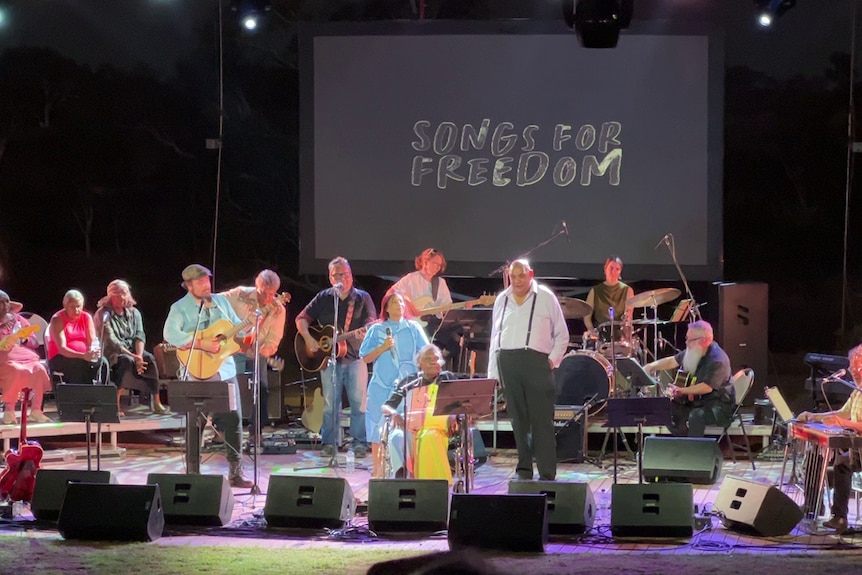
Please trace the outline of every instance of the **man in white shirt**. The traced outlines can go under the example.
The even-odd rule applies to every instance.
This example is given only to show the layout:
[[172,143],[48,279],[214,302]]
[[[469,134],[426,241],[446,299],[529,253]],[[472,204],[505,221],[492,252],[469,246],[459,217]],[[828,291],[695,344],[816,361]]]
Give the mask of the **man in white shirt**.
[[528,480],[533,479],[533,457],[541,480],[554,480],[556,475],[556,446],[553,419],[555,393],[552,372],[562,361],[570,339],[564,315],[558,300],[552,291],[534,280],[534,272],[527,260],[518,259],[509,266],[510,286],[497,297],[493,310],[489,357],[488,376],[501,382],[504,389],[518,453],[516,472],[519,479]]

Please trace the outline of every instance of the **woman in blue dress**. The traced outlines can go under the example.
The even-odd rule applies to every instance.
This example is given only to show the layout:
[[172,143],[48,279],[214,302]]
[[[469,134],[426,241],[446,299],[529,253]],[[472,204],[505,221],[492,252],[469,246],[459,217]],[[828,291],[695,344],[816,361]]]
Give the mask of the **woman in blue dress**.
[[368,386],[366,406],[366,422],[367,440],[371,444],[374,467],[372,477],[377,478],[383,475],[379,457],[381,425],[383,421],[382,406],[390,397],[398,381],[405,377],[418,371],[415,360],[418,351],[430,341],[418,322],[404,318],[405,301],[401,294],[395,292],[384,296],[381,306],[381,322],[373,325],[369,328],[358,352],[362,360],[373,365],[373,374]]

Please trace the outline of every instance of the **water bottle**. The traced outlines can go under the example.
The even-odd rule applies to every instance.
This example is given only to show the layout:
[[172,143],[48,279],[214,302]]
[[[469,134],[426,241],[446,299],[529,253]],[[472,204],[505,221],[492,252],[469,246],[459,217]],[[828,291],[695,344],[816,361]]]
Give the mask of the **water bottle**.
[[610,519],[611,499],[607,489],[603,488],[599,492],[596,503],[596,523],[608,524]]
[[100,341],[98,337],[94,337],[91,344],[90,349],[91,352],[100,352],[101,350],[101,346]]
[[345,457],[346,465],[346,472],[351,475],[355,470],[355,453],[352,447],[348,449]]

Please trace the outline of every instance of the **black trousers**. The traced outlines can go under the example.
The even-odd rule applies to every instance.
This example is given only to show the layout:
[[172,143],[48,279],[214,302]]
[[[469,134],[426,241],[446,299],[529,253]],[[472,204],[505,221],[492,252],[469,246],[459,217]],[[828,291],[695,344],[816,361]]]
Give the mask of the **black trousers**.
[[124,383],[124,378],[127,376],[134,379],[133,381],[140,382],[150,394],[154,395],[158,394],[159,374],[154,356],[150,352],[144,351],[142,355],[143,359],[147,363],[147,367],[143,374],[138,374],[135,367],[134,358],[128,355],[122,354],[118,356],[117,361],[112,368],[113,372],[113,380],[116,384],[118,388],[123,387],[127,388],[140,389],[138,385],[130,385],[127,379]]
[[57,355],[49,360],[49,366],[52,372],[59,372],[63,374],[63,381],[67,383],[77,384],[108,383],[109,367],[107,361],[104,357],[97,361],[93,362],[82,359],[74,358],[68,358],[61,355]]
[[533,479],[533,458],[541,480],[555,480],[557,466],[555,429],[553,423],[555,392],[548,356],[530,349],[500,350],[498,358],[500,379],[506,394],[507,410],[512,419],[512,424],[518,455],[516,473],[520,479]]

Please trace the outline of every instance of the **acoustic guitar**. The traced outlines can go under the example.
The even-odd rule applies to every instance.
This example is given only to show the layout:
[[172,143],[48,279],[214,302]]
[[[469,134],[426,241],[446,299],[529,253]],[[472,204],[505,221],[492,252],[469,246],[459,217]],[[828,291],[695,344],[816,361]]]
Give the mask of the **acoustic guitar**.
[[324,402],[321,389],[319,387],[315,389],[313,399],[311,403],[307,404],[301,416],[301,423],[305,428],[314,433],[319,433],[322,427],[323,419]]
[[[194,378],[203,380],[211,378],[217,374],[221,366],[228,357],[240,351],[240,344],[233,339],[239,332],[254,325],[257,316],[251,314],[243,321],[235,325],[225,319],[219,319],[211,325],[198,333],[198,340],[219,339],[219,350],[215,352],[208,352],[198,349],[176,349],[177,358],[183,366],[188,366],[188,371]],[[280,303],[284,303],[290,298],[289,293],[278,294],[273,302],[260,310],[263,317]],[[192,360],[189,365],[190,356]]]
[[6,467],[0,476],[0,499],[7,499],[13,501],[28,501],[32,499],[36,476],[43,453],[41,446],[34,442],[28,442],[26,436],[27,414],[32,392],[30,388],[23,388],[21,425],[20,429],[19,442],[17,450],[11,449],[5,453]]
[[309,333],[314,340],[318,342],[319,347],[318,351],[311,351],[306,344],[304,339],[300,333],[295,334],[294,349],[298,361],[303,370],[310,372],[316,372],[322,369],[326,362],[330,358],[333,345],[336,345],[336,358],[343,358],[347,352],[347,339],[358,336],[368,328],[371,324],[350,331],[338,334],[333,343],[334,325],[318,326],[309,326]]
[[40,327],[39,325],[30,325],[24,327],[13,333],[1,339],[0,340],[0,351],[8,351],[15,345],[16,341],[21,340],[28,339],[30,336],[39,331]]
[[[671,384],[677,388],[685,388],[693,386],[697,382],[697,378],[692,374],[680,368],[677,373],[674,382]],[[693,394],[683,394],[671,399],[675,402],[695,407],[702,403],[702,396]]]

